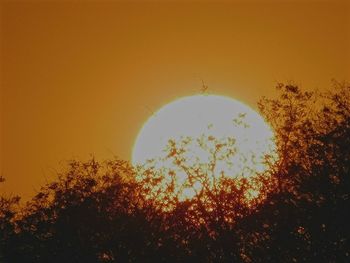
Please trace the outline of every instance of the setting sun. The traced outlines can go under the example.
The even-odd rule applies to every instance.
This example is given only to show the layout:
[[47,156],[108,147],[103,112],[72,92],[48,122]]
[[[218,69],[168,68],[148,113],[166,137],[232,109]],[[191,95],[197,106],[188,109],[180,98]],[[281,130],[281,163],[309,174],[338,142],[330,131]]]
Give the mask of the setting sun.
[[127,1],[80,1],[0,0],[0,263],[34,262],[39,263],[83,262],[96,263],[134,262],[153,263],[210,262],[262,263],[269,262],[350,262],[350,197],[350,0],[308,0],[154,1],[137,0]]
[[[274,134],[270,127],[259,114],[244,104],[231,98],[217,95],[207,95],[203,94],[181,98],[166,105],[152,115],[146,122],[139,133],[133,149],[132,161],[135,166],[155,169],[161,172],[164,185],[168,185],[175,181],[175,189],[182,199],[193,197],[202,188],[202,181],[194,179],[189,181],[189,173],[204,173],[214,180],[223,176],[230,178],[249,178],[263,172],[268,168],[267,159],[276,161]],[[254,195],[254,191],[251,191],[250,195]]]

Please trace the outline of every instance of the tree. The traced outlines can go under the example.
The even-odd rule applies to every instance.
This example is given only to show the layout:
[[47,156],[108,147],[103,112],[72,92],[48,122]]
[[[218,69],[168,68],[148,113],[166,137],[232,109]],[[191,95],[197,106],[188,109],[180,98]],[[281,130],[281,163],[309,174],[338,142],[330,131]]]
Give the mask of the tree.
[[348,213],[349,204],[348,196],[350,191],[349,178],[349,152],[350,88],[345,84],[335,83],[334,91],[321,94],[302,92],[298,87],[292,86],[278,85],[282,95],[277,100],[263,100],[261,106],[268,119],[273,125],[280,139],[279,148],[281,158],[276,175],[280,183],[280,192],[272,194],[251,218],[242,222],[246,229],[250,228],[252,243],[250,247],[250,256],[256,262],[260,261],[279,262],[282,258],[289,262],[347,262],[349,258],[349,227],[346,222],[350,219]]
[[[0,258],[2,262],[279,262],[348,262],[350,254],[349,200],[350,188],[350,88],[347,84],[335,82],[332,91],[323,93],[302,91],[298,86],[278,84],[279,97],[275,99],[263,98],[259,104],[261,112],[276,131],[278,160],[272,163],[267,157],[266,162],[270,169],[263,173],[258,173],[250,179],[243,177],[214,176],[217,161],[221,158],[229,158],[234,152],[234,141],[222,141],[215,138],[207,138],[197,143],[209,152],[209,161],[205,164],[195,163],[190,167],[184,162],[187,139],[169,142],[167,161],[173,162],[178,169],[174,171],[157,170],[152,164],[137,169],[126,162],[118,159],[100,163],[93,159],[86,162],[74,161],[70,162],[67,170],[62,172],[56,180],[42,187],[35,197],[19,210],[17,197],[0,199]],[[187,177],[179,187],[175,187],[175,171],[182,171]],[[191,194],[186,198],[180,197],[184,187]],[[250,195],[252,190],[259,190],[258,195]]]
[[[15,235],[15,227],[13,222],[15,219],[16,213],[16,209],[18,205],[20,199],[18,196],[10,197],[0,196],[0,261],[2,261],[8,257],[8,252],[12,249],[8,242],[8,240],[12,239]],[[0,176],[0,183],[6,182],[4,178]]]

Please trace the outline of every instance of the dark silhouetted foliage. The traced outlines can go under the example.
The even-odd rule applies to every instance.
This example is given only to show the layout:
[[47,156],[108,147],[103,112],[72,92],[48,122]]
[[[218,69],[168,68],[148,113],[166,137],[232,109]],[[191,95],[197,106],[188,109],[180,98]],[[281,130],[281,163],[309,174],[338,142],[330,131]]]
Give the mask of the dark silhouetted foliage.
[[186,170],[193,180],[201,180],[203,187],[192,199],[180,200],[172,190],[171,182],[167,187],[167,193],[158,187],[160,175],[148,168],[139,179],[134,168],[124,161],[114,160],[101,163],[93,159],[86,162],[72,161],[58,179],[42,187],[33,199],[23,206],[18,207],[19,197],[0,197],[0,262],[299,262],[350,262],[350,86],[335,82],[331,92],[305,92],[294,85],[278,85],[279,98],[273,99],[263,98],[259,103],[261,113],[276,131],[278,158],[269,171],[257,177],[255,182],[262,185],[260,198],[247,201],[246,190],[251,183],[244,179],[222,178],[216,182],[210,181],[206,174],[197,169]]

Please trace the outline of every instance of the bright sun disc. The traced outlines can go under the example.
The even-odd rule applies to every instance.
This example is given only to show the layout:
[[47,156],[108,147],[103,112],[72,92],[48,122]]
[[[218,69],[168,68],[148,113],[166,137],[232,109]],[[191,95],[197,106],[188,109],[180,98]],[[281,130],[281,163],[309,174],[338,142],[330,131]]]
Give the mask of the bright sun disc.
[[[218,178],[223,175],[232,178],[243,177],[248,178],[258,173],[264,172],[268,167],[266,160],[267,156],[275,156],[275,145],[273,131],[260,115],[249,107],[238,101],[227,97],[214,95],[198,95],[181,98],[166,105],[152,115],[146,122],[139,133],[134,145],[132,156],[132,162],[135,167],[150,166],[161,171],[165,174],[176,173],[177,190],[183,199],[194,197],[196,188],[200,189],[200,184],[193,184],[191,190],[186,186],[187,174],[183,167],[198,167]],[[181,155],[180,161],[172,157],[176,154]],[[211,164],[215,157],[215,167]]]

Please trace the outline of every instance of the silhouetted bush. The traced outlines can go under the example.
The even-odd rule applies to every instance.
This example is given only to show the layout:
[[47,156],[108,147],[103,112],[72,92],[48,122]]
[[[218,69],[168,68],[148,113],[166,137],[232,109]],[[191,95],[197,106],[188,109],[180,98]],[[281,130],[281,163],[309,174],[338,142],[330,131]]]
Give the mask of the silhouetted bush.
[[277,139],[278,162],[271,164],[269,171],[256,177],[256,183],[261,184],[259,198],[247,200],[246,191],[252,182],[242,179],[222,178],[214,182],[207,179],[208,174],[195,169],[189,170],[190,175],[205,186],[190,199],[179,199],[169,183],[167,190],[157,187],[160,182],[156,171],[149,169],[141,174],[126,162],[115,160],[99,163],[93,159],[86,162],[72,161],[66,170],[53,182],[43,186],[33,199],[18,209],[19,197],[0,198],[0,262],[350,262],[350,200],[350,86],[335,82],[331,92],[305,92],[293,85],[278,84],[279,97],[275,99],[263,98],[259,103],[261,113],[275,130]]

